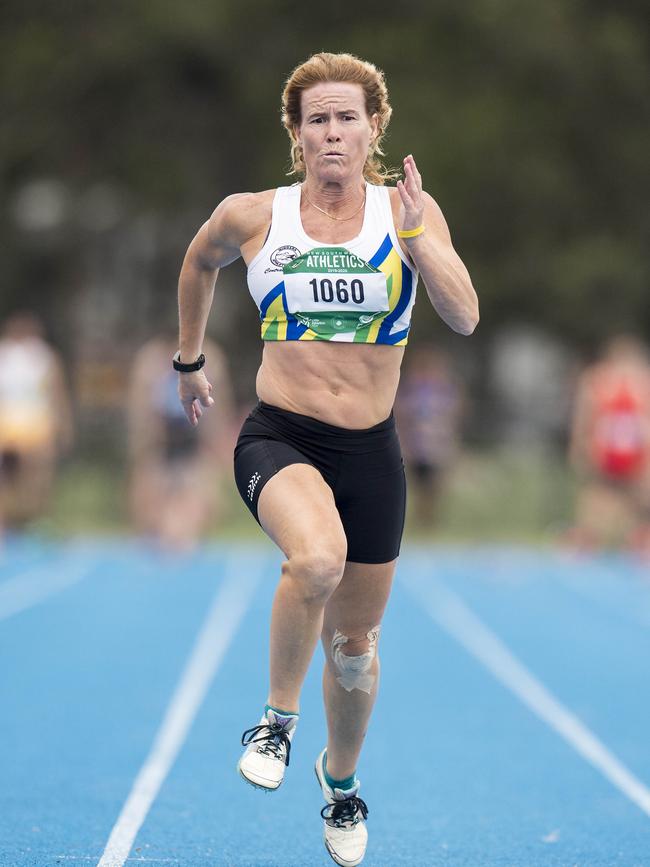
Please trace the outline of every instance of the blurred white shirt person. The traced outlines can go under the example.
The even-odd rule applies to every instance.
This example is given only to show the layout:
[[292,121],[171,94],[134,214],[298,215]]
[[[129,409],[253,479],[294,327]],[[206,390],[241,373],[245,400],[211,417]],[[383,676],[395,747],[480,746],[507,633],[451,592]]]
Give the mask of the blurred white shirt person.
[[58,354],[43,338],[43,327],[36,315],[26,312],[18,312],[9,317],[0,330],[0,528],[22,529],[44,513],[50,494],[58,456],[71,445],[73,428],[70,402],[62,364]]

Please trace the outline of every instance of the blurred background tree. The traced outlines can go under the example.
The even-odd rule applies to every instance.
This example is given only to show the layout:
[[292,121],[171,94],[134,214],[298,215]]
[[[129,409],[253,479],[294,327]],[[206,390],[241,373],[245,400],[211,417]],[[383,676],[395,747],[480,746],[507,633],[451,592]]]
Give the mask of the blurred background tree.
[[[245,2],[74,2],[25,4],[6,0],[1,40],[3,124],[2,144],[3,232],[5,240],[3,305],[40,293],[46,308],[75,291],[88,249],[87,231],[100,232],[149,217],[172,245],[154,265],[158,303],[172,295],[179,259],[193,229],[229,191],[265,188],[284,182],[288,145],[279,124],[279,96],[284,79],[295,65],[315,50],[351,50],[385,69],[395,110],[388,144],[390,161],[398,165],[405,152],[415,152],[428,188],[438,198],[480,288],[484,321],[524,315],[582,341],[610,332],[613,316],[620,325],[650,328],[650,305],[646,304],[648,211],[647,205],[648,91],[649,67],[645,4],[514,0],[412,2],[399,15],[392,3],[329,4],[317,14],[308,4]],[[48,181],[58,214],[49,215],[58,230],[38,256],[26,255],[30,185]],[[169,236],[161,226],[187,226]]]
[[[649,57],[646,3],[634,2],[499,0],[413,0],[402,9],[384,0],[320,5],[254,0],[186,1],[64,0],[60,3],[4,1],[0,37],[0,90],[3,108],[0,142],[1,228],[4,240],[0,316],[26,304],[42,313],[51,335],[74,371],[82,421],[121,428],[120,402],[134,347],[175,318],[176,279],[187,243],[221,198],[234,191],[263,189],[287,183],[288,142],[280,123],[280,93],[290,70],[316,50],[351,51],[385,70],[394,112],[387,142],[388,162],[398,166],[406,153],[414,153],[428,189],[439,202],[480,295],[482,323],[470,341],[452,334],[421,299],[416,309],[412,340],[436,339],[454,353],[475,391],[477,406],[472,430],[476,440],[493,435],[488,356],[505,328],[533,327],[579,353],[589,352],[613,331],[631,329],[650,337],[648,234]],[[238,360],[233,369],[237,396],[250,403],[260,350],[257,316],[240,262],[222,273],[208,331]]]

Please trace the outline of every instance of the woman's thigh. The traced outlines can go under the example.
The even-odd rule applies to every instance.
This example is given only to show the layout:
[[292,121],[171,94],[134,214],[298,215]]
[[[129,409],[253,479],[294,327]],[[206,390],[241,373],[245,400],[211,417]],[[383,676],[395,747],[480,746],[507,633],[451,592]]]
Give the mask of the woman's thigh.
[[399,555],[406,511],[406,480],[397,436],[393,431],[383,448],[365,453],[343,455],[335,488],[335,497],[348,542],[348,560],[360,564],[382,565],[392,562]]
[[346,537],[331,489],[317,469],[309,464],[297,463],[282,468],[266,482],[259,496],[257,507],[258,519],[263,529],[284,553],[287,558],[314,551],[328,551],[344,562],[347,548]]

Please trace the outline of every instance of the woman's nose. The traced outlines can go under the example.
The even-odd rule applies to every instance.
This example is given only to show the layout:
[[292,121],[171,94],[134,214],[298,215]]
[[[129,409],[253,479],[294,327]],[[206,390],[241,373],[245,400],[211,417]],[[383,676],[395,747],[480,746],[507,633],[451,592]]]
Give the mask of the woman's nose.
[[327,140],[336,140],[340,139],[340,127],[336,121],[330,121],[327,128]]

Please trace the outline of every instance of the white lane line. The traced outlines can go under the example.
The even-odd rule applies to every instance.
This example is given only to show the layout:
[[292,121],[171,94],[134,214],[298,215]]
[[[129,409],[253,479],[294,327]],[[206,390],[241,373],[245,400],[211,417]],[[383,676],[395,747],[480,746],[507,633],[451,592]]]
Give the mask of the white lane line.
[[501,640],[450,590],[426,575],[426,587],[412,580],[405,571],[403,581],[416,598],[423,604],[430,616],[527,706],[572,746],[577,752],[645,813],[650,817],[650,789],[630,772],[582,722],[556,699],[535,676],[520,663]]
[[[145,856],[132,856],[128,858],[129,863],[165,864],[170,864],[179,865],[178,858],[149,857]],[[57,855],[51,856],[59,861],[95,862],[97,855],[81,855],[77,856],[71,855]]]
[[[158,864],[173,864],[178,866],[180,862],[177,858],[151,857],[143,856],[132,856],[128,858],[129,864],[134,863],[144,863],[153,865]],[[81,862],[96,862],[97,855],[81,855],[77,856],[69,855],[56,855],[52,857],[58,861]]]
[[136,778],[129,795],[113,828],[102,856],[96,867],[122,867],[128,856],[138,832],[167,775],[172,767],[223,658],[249,606],[264,565],[264,560],[240,559],[234,553],[229,560],[226,575],[217,592],[197,638],[194,647],[168,707],[150,752]]
[[40,566],[6,580],[0,584],[0,622],[41,602],[53,595],[75,584],[87,576],[97,564],[94,559],[70,560],[56,558],[47,566]]

